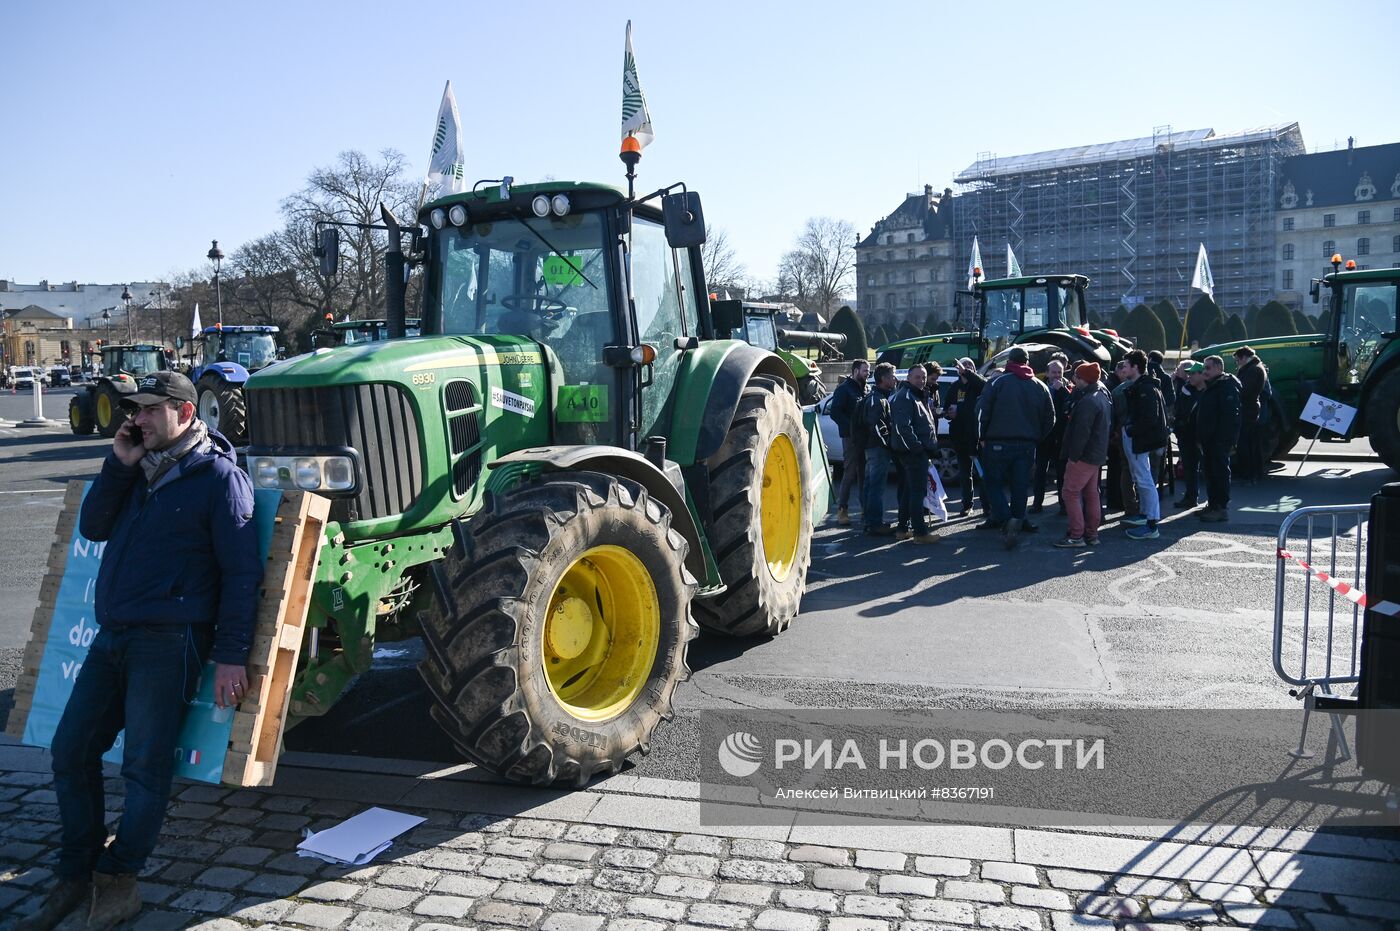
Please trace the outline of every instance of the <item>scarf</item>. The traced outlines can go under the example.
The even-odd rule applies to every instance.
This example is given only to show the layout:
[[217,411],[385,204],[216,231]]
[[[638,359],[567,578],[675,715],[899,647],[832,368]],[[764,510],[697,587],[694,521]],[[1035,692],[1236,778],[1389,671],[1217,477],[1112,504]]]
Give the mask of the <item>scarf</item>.
[[207,427],[203,421],[195,418],[186,432],[170,446],[165,449],[157,451],[147,451],[141,460],[140,464],[146,476],[148,490],[154,491],[163,478],[175,467],[179,460],[192,452],[209,450],[212,446]]
[[1018,377],[1023,379],[1028,380],[1034,377],[1034,372],[1029,365],[1017,363],[1010,363],[1005,366],[1006,371],[1014,374]]

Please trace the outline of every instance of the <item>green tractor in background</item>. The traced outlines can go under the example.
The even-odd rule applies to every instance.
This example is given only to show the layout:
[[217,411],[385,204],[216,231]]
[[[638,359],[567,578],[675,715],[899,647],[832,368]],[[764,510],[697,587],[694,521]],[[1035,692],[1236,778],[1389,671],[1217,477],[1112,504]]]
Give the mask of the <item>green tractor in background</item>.
[[100,350],[100,366],[94,383],[79,388],[69,402],[69,420],[72,433],[80,435],[91,435],[95,431],[107,438],[114,437],[126,416],[121,409],[123,398],[136,392],[137,382],[145,375],[174,368],[174,361],[168,351],[159,346],[147,344],[104,345]]
[[1248,344],[1267,366],[1278,413],[1273,455],[1279,457],[1294,446],[1301,435],[1313,436],[1316,426],[1299,423],[1299,416],[1313,392],[1358,409],[1346,438],[1368,437],[1376,454],[1393,469],[1400,470],[1400,325],[1397,321],[1397,290],[1400,286],[1400,269],[1355,270],[1355,261],[1348,261],[1344,272],[1340,255],[1332,257],[1333,272],[1312,281],[1311,293],[1314,303],[1320,303],[1322,287],[1328,288],[1329,332],[1249,339],[1200,348],[1191,356],[1197,360],[1219,354],[1231,367],[1233,351]]
[[[247,384],[251,437],[246,462],[256,488],[307,489],[333,500],[308,620],[310,639],[290,698],[292,718],[323,714],[370,661],[375,642],[421,634],[428,654],[419,669],[434,699],[432,715],[469,760],[512,781],[583,784],[648,749],[655,726],[672,715],[673,690],[688,674],[685,653],[697,626],[730,636],[775,636],[796,618],[808,570],[814,513],[826,513],[830,492],[826,455],[814,418],[798,404],[799,375],[783,355],[737,339],[717,326],[701,262],[704,225],[699,197],[677,185],[639,199],[606,185],[559,182],[512,186],[509,180],[428,203],[407,229],[382,208],[389,244],[388,341],[343,345],[289,360],[251,376]],[[404,265],[422,267],[421,336],[405,337]],[[339,233],[329,224],[319,234],[324,271],[334,273]]]
[[1029,352],[1033,366],[1039,372],[1054,351],[1065,352],[1072,365],[1092,360],[1107,368],[1115,364],[1133,345],[1113,331],[1089,329],[1085,293],[1090,281],[1085,275],[1053,274],[980,281],[974,281],[972,292],[976,330],[920,336],[893,342],[877,349],[877,360],[890,362],[899,368],[932,360],[947,368],[960,358],[969,357],[985,369],[1004,366],[1009,347],[1017,344]]
[[835,356],[846,340],[845,334],[787,328],[783,324],[795,324],[801,317],[800,311],[777,304],[727,300],[710,300],[710,307],[716,334],[743,341],[777,354],[789,367],[797,380],[799,402],[805,407],[817,403],[828,394],[818,362],[797,354],[785,347],[810,346],[829,357]]

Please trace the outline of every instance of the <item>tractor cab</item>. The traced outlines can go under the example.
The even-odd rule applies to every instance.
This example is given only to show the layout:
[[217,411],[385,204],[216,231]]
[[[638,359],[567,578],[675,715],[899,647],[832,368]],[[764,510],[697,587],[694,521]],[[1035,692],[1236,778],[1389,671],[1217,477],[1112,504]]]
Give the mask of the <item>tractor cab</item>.
[[1089,280],[1085,275],[1065,275],[1029,276],[976,282],[973,289],[985,358],[994,363],[1014,344],[1043,344],[1064,350],[1072,361],[1094,360],[1106,365],[1110,360],[1110,354],[1088,328],[1085,295]]
[[221,363],[230,363],[238,365],[251,372],[267,366],[277,360],[277,346],[274,336],[280,329],[274,326],[223,326],[215,325],[205,329],[198,338],[202,343],[201,369]]
[[151,345],[119,345],[103,347],[101,351],[101,369],[98,377],[117,378],[126,376],[137,379],[145,375],[172,368],[166,353],[161,347]]

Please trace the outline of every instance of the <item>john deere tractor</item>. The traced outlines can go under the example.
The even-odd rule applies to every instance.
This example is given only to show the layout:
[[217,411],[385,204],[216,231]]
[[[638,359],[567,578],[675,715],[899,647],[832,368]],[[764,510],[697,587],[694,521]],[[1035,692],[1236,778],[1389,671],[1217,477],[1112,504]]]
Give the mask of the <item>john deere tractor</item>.
[[123,398],[136,392],[136,383],[145,375],[173,368],[168,352],[155,344],[105,345],[100,350],[100,369],[95,381],[80,388],[70,400],[69,409],[70,426],[74,434],[91,435],[95,430],[105,437],[113,437],[125,418],[120,408]]
[[1319,303],[1326,287],[1329,329],[1323,333],[1256,338],[1201,348],[1192,355],[1196,360],[1217,354],[1233,367],[1232,352],[1248,344],[1269,368],[1271,388],[1279,413],[1271,447],[1277,457],[1291,449],[1302,435],[1312,436],[1316,426],[1299,422],[1299,416],[1313,392],[1358,409],[1346,438],[1369,437],[1374,452],[1393,469],[1400,470],[1400,325],[1397,321],[1397,290],[1400,286],[1400,268],[1355,270],[1355,261],[1348,261],[1343,271],[1341,255],[1333,256],[1333,272],[1311,282],[1313,303]]
[[1112,330],[1091,330],[1088,326],[1085,293],[1091,279],[1076,273],[975,281],[971,294],[974,304],[975,331],[933,334],[893,342],[878,348],[878,359],[904,368],[913,363],[934,361],[946,366],[965,356],[989,367],[1004,365],[1005,355],[1013,344],[1028,350],[1038,371],[1054,351],[1065,352],[1072,364],[1095,360],[1105,367],[1114,364],[1133,346]]
[[816,361],[796,354],[791,349],[800,346],[811,346],[834,357],[840,346],[845,345],[845,334],[791,329],[784,325],[795,325],[802,315],[789,305],[728,300],[711,300],[710,305],[712,319],[717,335],[729,336],[776,353],[787,363],[797,380],[799,401],[803,406],[815,404],[828,394],[819,365]]
[[[388,242],[388,341],[336,346],[253,374],[247,385],[251,440],[246,462],[256,487],[310,490],[333,499],[314,591],[306,665],[294,682],[292,716],[322,715],[369,662],[375,642],[421,634],[427,649],[420,671],[434,700],[432,715],[467,758],[513,781],[582,784],[648,749],[656,725],[671,717],[673,691],[688,674],[685,654],[696,625],[730,636],[774,636],[794,622],[806,582],[815,505],[824,514],[830,487],[820,434],[798,406],[796,373],[779,355],[716,332],[701,262],[704,225],[698,194],[667,189],[640,199],[599,184],[556,182],[517,186],[495,183],[428,203],[407,228],[383,209]],[[405,338],[404,263],[422,268],[421,336]],[[320,233],[323,270],[333,275],[340,237],[331,225]]]
[[201,362],[190,375],[197,389],[197,415],[211,428],[216,429],[236,446],[244,445],[248,440],[247,411],[243,390],[250,374],[276,362],[278,353],[275,336],[280,330],[275,326],[229,326],[215,325],[204,329],[197,339],[202,343]]

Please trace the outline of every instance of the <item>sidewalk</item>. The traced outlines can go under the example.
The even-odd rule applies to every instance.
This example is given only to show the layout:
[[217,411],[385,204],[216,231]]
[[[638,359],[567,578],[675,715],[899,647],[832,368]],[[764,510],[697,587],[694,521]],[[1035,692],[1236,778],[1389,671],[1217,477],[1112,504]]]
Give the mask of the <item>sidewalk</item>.
[[[212,931],[268,926],[365,931],[499,927],[548,931],[645,931],[755,928],[761,931],[921,931],[973,927],[1041,931],[1093,928],[1271,927],[1336,931],[1400,926],[1400,838],[1207,825],[1176,830],[1170,840],[1142,828],[1068,830],[967,826],[835,826],[806,823],[802,814],[763,812],[752,827],[708,828],[699,824],[696,784],[620,775],[582,792],[530,790],[481,781],[471,767],[432,770],[427,764],[295,753],[285,755],[273,790],[239,790],[192,784],[178,785],[162,841],[142,878],[148,909],[132,926],[143,931],[195,927]],[[2,740],[0,750],[0,928],[36,908],[56,852],[58,824],[46,753]],[[377,862],[364,867],[340,867],[294,855],[303,828],[326,828],[372,804],[423,815],[429,822],[400,838]],[[120,810],[121,782],[113,777],[108,808]]]

